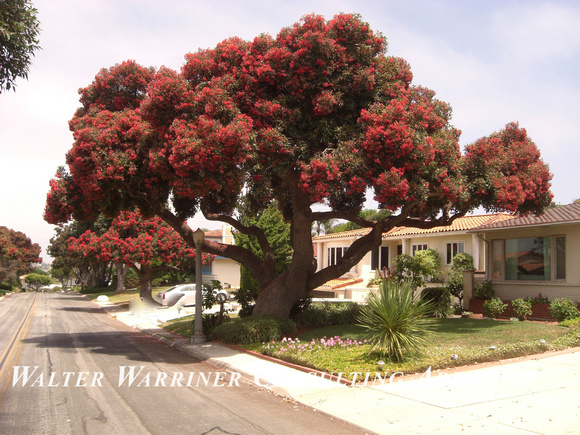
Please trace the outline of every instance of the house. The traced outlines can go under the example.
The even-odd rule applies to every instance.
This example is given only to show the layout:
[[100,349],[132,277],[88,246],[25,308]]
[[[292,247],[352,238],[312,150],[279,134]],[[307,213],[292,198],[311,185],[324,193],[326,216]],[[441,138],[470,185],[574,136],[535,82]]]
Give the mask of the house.
[[491,281],[495,295],[503,300],[509,300],[536,295],[540,292],[548,297],[550,301],[560,297],[580,301],[580,202],[548,209],[540,216],[515,217],[510,219],[487,223],[468,231],[471,235],[480,238],[487,247],[485,277]]
[[[377,273],[385,267],[389,268],[393,259],[400,254],[407,254],[412,255],[419,250],[434,249],[439,253],[441,260],[441,269],[444,279],[450,270],[453,257],[457,254],[465,252],[473,256],[475,269],[483,270],[485,266],[486,245],[476,232],[471,235],[468,231],[481,226],[512,219],[511,215],[503,213],[459,217],[448,226],[439,226],[428,229],[408,227],[396,227],[383,234],[381,246],[370,252],[346,275],[337,280],[332,281],[316,289],[314,294],[320,296],[324,294],[328,297],[362,300],[368,293],[367,283],[376,277]],[[354,241],[371,231],[367,228],[314,237],[315,249],[319,269],[335,264]]]
[[[222,256],[217,256],[210,265],[203,267],[202,272],[204,280],[208,281],[214,279],[219,280],[224,287],[239,288],[240,282],[240,264],[233,260]],[[223,224],[221,230],[216,230],[206,231],[204,234],[206,239],[209,240],[225,244],[234,244],[234,238],[231,226]]]

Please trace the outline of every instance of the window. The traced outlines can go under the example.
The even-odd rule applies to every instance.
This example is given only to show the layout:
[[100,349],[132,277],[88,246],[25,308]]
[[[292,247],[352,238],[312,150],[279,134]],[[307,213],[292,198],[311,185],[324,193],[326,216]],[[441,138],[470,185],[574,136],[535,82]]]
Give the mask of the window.
[[447,264],[452,264],[452,261],[455,256],[460,253],[464,253],[464,242],[452,242],[446,244],[446,260]]
[[203,275],[210,275],[213,273],[212,266],[213,263],[211,263],[209,264],[204,266],[203,265],[201,270]]
[[427,243],[421,243],[419,244],[413,244],[412,247],[412,255],[416,255],[414,254],[418,251],[425,250],[429,249]]
[[497,240],[492,240],[492,278],[509,280],[528,281],[543,281],[562,280],[566,279],[565,266],[565,237],[561,236],[554,237],[535,237],[515,239]]
[[386,246],[383,246],[376,248],[371,251],[371,270],[381,270],[389,267],[389,248]]
[[347,251],[348,247],[329,247],[328,250],[327,265],[330,266],[336,265]]

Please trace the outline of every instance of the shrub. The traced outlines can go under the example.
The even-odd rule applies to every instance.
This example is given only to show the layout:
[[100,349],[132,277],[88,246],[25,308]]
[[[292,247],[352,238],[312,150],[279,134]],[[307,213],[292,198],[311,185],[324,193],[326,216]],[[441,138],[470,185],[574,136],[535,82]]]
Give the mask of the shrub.
[[524,299],[532,304],[543,303],[548,304],[549,302],[549,300],[547,296],[542,295],[541,291],[539,294],[533,297],[530,296]]
[[273,316],[251,316],[253,317],[240,318],[229,321],[218,326],[214,329],[211,335],[212,339],[219,340],[225,343],[236,344],[248,344],[278,340],[284,335],[289,334],[296,331],[296,326],[294,322],[288,319],[284,320]]
[[355,303],[331,303],[325,302],[321,305],[312,305],[298,315],[297,319],[299,323],[309,327],[348,324],[355,323],[361,307]]
[[575,328],[580,327],[580,317],[576,317],[576,318],[565,320],[561,322],[560,323],[561,326],[563,326],[571,328]]
[[580,313],[577,307],[575,302],[570,299],[566,298],[558,298],[550,303],[549,309],[551,316],[559,322],[566,320],[572,319],[580,316]]
[[492,318],[496,318],[504,312],[508,305],[508,304],[504,303],[498,298],[495,298],[487,300],[483,303],[483,309],[486,317]]
[[401,282],[411,280],[415,288],[421,286],[426,282],[438,281],[440,273],[439,269],[441,260],[437,251],[432,249],[417,251],[413,256],[406,254],[399,255],[393,260],[392,264],[394,277],[396,281]]
[[519,298],[510,302],[519,320],[525,321],[528,316],[532,314],[532,304],[530,301],[522,299],[523,298]]
[[448,281],[448,288],[452,295],[458,298],[460,302],[463,300],[463,272],[469,270],[474,270],[473,257],[466,253],[459,253],[453,257],[451,269]]
[[369,296],[368,305],[361,308],[361,313],[358,320],[361,325],[367,329],[366,337],[372,346],[372,351],[378,351],[396,361],[402,361],[405,351],[422,348],[427,343],[426,336],[432,333],[428,328],[433,324],[433,320],[425,317],[433,308],[431,302],[415,296],[413,281],[408,280],[399,284],[387,281],[382,283],[378,295],[373,294]]
[[429,315],[440,318],[447,318],[453,313],[452,302],[452,296],[450,290],[445,287],[439,287],[435,288],[426,288],[421,293],[421,297],[425,300],[433,302],[432,306],[432,310]]
[[230,316],[217,312],[219,313],[204,314],[202,318],[202,322],[203,332],[205,336],[211,336],[214,329],[218,326],[227,322],[231,320]]
[[492,285],[491,281],[485,281],[482,283],[474,286],[474,298],[477,299],[489,300],[493,298],[494,294],[495,294],[493,288],[492,290]]

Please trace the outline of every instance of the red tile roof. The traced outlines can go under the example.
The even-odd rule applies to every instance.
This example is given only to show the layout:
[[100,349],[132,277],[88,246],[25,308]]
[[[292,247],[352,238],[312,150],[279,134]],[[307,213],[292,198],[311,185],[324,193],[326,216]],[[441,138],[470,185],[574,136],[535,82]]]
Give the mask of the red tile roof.
[[435,234],[436,233],[465,231],[487,224],[508,220],[514,218],[511,215],[503,213],[497,213],[499,214],[480,215],[466,216],[455,219],[450,225],[444,226],[439,226],[427,229],[408,227],[395,227],[382,237],[397,237],[413,235]]
[[357,283],[363,282],[363,278],[337,278],[339,279],[334,279],[327,282],[320,287],[329,287],[334,290],[340,288],[348,286]]
[[213,230],[205,231],[204,234],[206,238],[222,238],[222,230],[220,229],[218,230]]
[[518,227],[539,226],[572,223],[580,222],[580,203],[575,203],[573,204],[565,205],[552,208],[545,210],[543,214],[538,216],[515,217],[509,220],[500,221],[488,223],[477,228],[477,230],[491,230]]
[[[394,238],[415,235],[435,234],[439,233],[448,232],[465,231],[487,224],[513,219],[513,216],[505,213],[496,213],[498,214],[478,215],[460,217],[454,220],[451,225],[443,226],[439,226],[427,229],[402,226],[393,228],[388,232],[383,234],[383,238]],[[313,241],[343,238],[358,238],[367,234],[372,230],[369,228],[364,228],[314,237]]]

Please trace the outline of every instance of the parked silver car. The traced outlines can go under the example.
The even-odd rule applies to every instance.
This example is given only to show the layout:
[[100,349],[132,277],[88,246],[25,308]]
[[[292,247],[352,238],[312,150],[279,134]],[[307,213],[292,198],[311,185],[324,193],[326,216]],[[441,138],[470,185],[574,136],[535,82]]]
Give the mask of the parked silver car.
[[[160,303],[165,306],[173,306],[179,301],[184,306],[191,305],[195,305],[196,301],[196,284],[183,284],[174,286],[158,294],[157,297]],[[230,299],[229,293],[225,290],[214,290],[212,292],[217,302],[220,303],[224,302]]]

